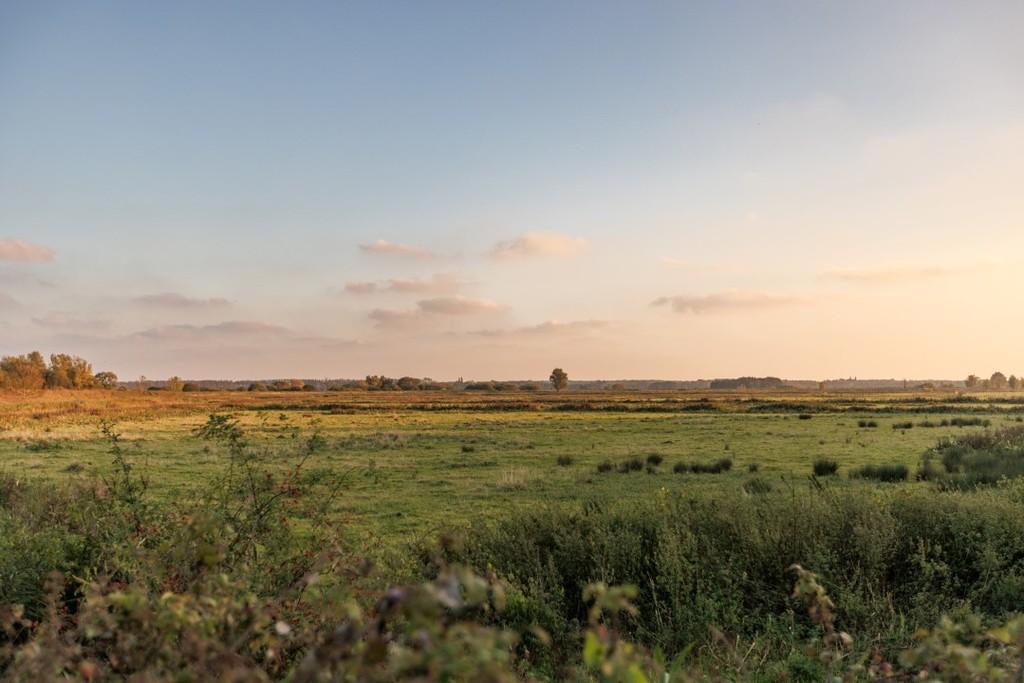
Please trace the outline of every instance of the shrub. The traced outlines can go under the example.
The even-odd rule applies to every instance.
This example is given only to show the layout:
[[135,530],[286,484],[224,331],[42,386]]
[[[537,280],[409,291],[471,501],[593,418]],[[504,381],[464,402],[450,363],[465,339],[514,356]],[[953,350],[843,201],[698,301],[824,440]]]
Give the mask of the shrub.
[[914,428],[914,423],[909,421],[904,422],[899,422],[893,423],[892,428],[895,430],[908,430]]
[[603,461],[597,465],[597,473],[606,473],[611,471],[614,469],[614,465],[609,461]]
[[574,460],[571,456],[565,455],[557,456],[556,463],[558,466],[565,467],[569,466],[573,464]]
[[722,458],[714,461],[703,463],[698,462],[690,463],[677,463],[672,470],[677,473],[684,473],[688,472],[697,473],[709,473],[716,474],[729,471],[732,468],[733,462],[730,458]]
[[755,473],[759,471],[759,464],[757,463],[749,463],[747,467],[749,473]]
[[812,469],[815,476],[828,476],[835,475],[839,467],[839,463],[833,460],[822,458],[818,458],[813,462]]
[[658,453],[652,453],[647,456],[646,461],[649,466],[656,467],[660,465],[663,461],[663,456]]
[[808,413],[801,413],[797,416],[799,420],[808,420],[812,419],[812,415]]
[[874,420],[869,420],[863,419],[858,421],[858,428],[878,428],[878,423]]
[[1004,478],[1009,479],[1024,476],[1024,427],[1015,426],[993,432],[967,434],[953,438],[941,439],[937,445],[925,452],[917,476],[923,480],[940,481],[945,487],[966,488],[993,484]]
[[769,641],[778,634],[812,634],[808,621],[779,617],[796,606],[787,597],[790,580],[785,568],[795,563],[816,568],[838,605],[842,628],[864,643],[907,642],[917,627],[935,624],[943,613],[968,603],[994,618],[1015,610],[1024,600],[1024,524],[1017,500],[1024,486],[969,494],[944,493],[922,488],[894,491],[855,488],[804,491],[796,495],[752,495],[762,485],[746,483],[751,495],[732,497],[681,495],[640,503],[633,501],[571,509],[532,509],[505,515],[494,525],[475,527],[453,558],[510,579],[521,599],[513,626],[537,624],[551,634],[554,651],[572,652],[578,637],[574,624],[586,622],[587,606],[579,597],[581,588],[601,578],[643,586],[629,631],[646,644],[672,654],[708,643],[710,626],[735,638]]
[[881,464],[879,465],[865,465],[850,472],[850,476],[855,478],[870,479],[882,482],[892,482],[905,481],[909,473],[909,469],[906,465],[900,464]]
[[621,473],[625,473],[633,471],[639,471],[644,469],[644,461],[638,457],[634,457],[619,463],[617,470]]

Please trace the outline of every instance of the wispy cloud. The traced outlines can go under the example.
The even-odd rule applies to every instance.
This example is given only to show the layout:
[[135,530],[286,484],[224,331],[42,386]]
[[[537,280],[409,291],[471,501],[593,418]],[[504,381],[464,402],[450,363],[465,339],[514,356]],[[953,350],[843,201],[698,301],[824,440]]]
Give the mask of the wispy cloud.
[[492,329],[478,330],[472,333],[479,336],[500,338],[505,337],[549,337],[582,334],[599,330],[606,329],[609,325],[609,321],[597,320],[565,321],[550,320],[534,325],[503,329]]
[[370,243],[364,243],[359,245],[360,250],[365,253],[381,255],[387,255],[420,259],[430,259],[435,257],[434,253],[427,249],[406,244],[390,242],[390,241],[379,239]]
[[428,298],[417,302],[416,308],[400,310],[386,309],[375,309],[369,313],[369,317],[378,327],[401,326],[411,326],[429,322],[444,317],[461,317],[491,314],[504,311],[507,307],[487,299],[477,299],[460,296]]
[[383,292],[387,293],[410,294],[454,294],[459,288],[461,284],[453,273],[434,274],[430,279],[391,279],[382,281],[350,282],[345,285],[345,291],[351,294],[365,295]]
[[206,325],[192,325],[188,324],[159,326],[138,332],[133,336],[154,340],[189,341],[208,341],[228,338],[232,339],[278,337],[289,335],[289,330],[282,326],[256,321],[227,321],[221,323]]
[[223,308],[231,306],[231,302],[227,299],[218,297],[208,298],[195,298],[172,292],[161,293],[136,297],[135,302],[146,306],[173,309],[193,309]]
[[681,296],[661,297],[652,302],[652,306],[669,306],[674,312],[682,314],[709,314],[764,310],[792,305],[802,302],[798,298],[762,292],[748,292],[732,290],[728,291],[697,296]]
[[586,249],[587,241],[582,238],[576,238],[562,234],[545,232],[528,232],[511,240],[500,242],[491,250],[490,254],[492,258],[500,260],[507,260],[546,256],[555,257],[569,257],[577,255]]
[[419,309],[427,313],[446,315],[473,315],[503,310],[504,306],[488,299],[476,299],[460,296],[451,296],[449,297],[440,297],[419,301],[418,305]]
[[65,312],[49,312],[41,316],[33,317],[32,322],[37,326],[53,330],[81,332],[92,331],[98,331],[109,328],[111,324],[109,320],[84,318]]
[[875,285],[894,284],[939,279],[958,274],[963,273],[965,269],[948,267],[932,266],[900,266],[893,267],[866,269],[851,269],[835,268],[823,274],[825,279],[857,284]]
[[15,239],[0,239],[0,261],[35,262],[41,262],[52,261],[55,255],[53,250],[49,248],[24,241]]

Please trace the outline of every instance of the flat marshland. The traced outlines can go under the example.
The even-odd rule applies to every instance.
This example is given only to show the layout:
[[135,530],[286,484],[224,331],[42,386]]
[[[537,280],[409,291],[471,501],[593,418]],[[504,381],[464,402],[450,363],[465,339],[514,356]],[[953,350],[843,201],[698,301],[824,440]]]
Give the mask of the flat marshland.
[[1015,615],[1024,611],[1024,396],[1018,394],[651,392],[75,392],[0,393],[0,678],[114,680],[144,671],[155,680],[172,680],[185,670],[197,681],[236,675],[241,680],[823,680],[832,675],[868,679],[946,670],[962,661],[964,643],[986,648],[977,665],[1009,672],[1024,661],[1021,648],[991,645],[993,634],[1024,632]]
[[[498,519],[516,509],[578,504],[591,499],[644,500],[661,491],[682,495],[743,496],[745,486],[755,476],[781,492],[807,488],[815,459],[826,458],[838,463],[838,476],[827,480],[831,486],[873,486],[847,476],[860,466],[899,463],[915,469],[923,452],[939,439],[982,427],[942,425],[966,416],[992,426],[1016,424],[1024,406],[1006,399],[958,404],[955,396],[926,397],[899,395],[766,395],[650,393],[454,394],[390,392],[244,394],[211,392],[172,395],[98,392],[47,392],[0,398],[0,471],[11,476],[59,481],[109,475],[112,466],[101,425],[109,421],[122,436],[131,462],[148,476],[150,493],[157,499],[176,500],[196,492],[223,466],[224,453],[194,434],[212,412],[234,415],[253,446],[273,452],[319,432],[325,442],[304,466],[311,472],[344,473],[345,482],[331,512],[354,533],[378,534],[389,545],[445,528]],[[721,473],[680,472],[679,464],[708,463],[726,458],[732,467]],[[639,458],[644,466],[620,473],[623,464]]]

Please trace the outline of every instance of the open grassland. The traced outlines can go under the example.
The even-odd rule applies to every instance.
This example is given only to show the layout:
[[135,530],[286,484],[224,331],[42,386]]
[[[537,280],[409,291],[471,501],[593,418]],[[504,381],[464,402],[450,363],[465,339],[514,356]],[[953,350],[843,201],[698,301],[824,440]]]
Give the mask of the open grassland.
[[[445,528],[496,519],[515,510],[607,499],[644,500],[658,493],[745,495],[752,490],[786,492],[808,487],[814,461],[826,460],[838,465],[838,476],[818,478],[830,486],[853,487],[878,485],[848,476],[864,465],[904,464],[914,472],[924,451],[940,438],[982,428],[942,425],[958,418],[998,427],[1018,422],[1024,413],[1012,394],[981,396],[882,394],[878,395],[650,393],[484,394],[437,392],[250,393],[139,394],[131,392],[4,394],[0,404],[0,471],[10,476],[58,481],[110,475],[111,461],[100,424],[111,420],[124,438],[130,462],[149,478],[151,495],[157,499],[180,499],[196,493],[224,466],[223,449],[193,435],[210,413],[230,413],[237,417],[252,446],[265,449],[269,460],[279,448],[294,448],[316,431],[325,442],[307,464],[307,476],[343,476],[344,484],[330,514],[356,534],[380,535],[389,545]],[[710,463],[730,459],[732,469],[718,473],[678,472],[686,465]]]
[[1024,567],[1024,401],[1019,395],[645,393],[216,393],[49,392],[0,396],[0,680],[192,680],[675,681],[714,680],[798,681],[908,679],[935,672],[940,680],[1008,680],[1024,667]]

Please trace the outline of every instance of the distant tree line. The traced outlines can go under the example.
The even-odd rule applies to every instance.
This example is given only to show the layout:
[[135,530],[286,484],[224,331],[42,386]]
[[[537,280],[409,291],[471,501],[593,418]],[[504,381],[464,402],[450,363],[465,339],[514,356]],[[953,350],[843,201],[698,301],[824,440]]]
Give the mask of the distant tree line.
[[711,381],[710,388],[714,390],[745,389],[778,389],[785,388],[786,384],[781,378],[768,376],[770,377],[741,377],[733,379],[716,379]]
[[41,353],[35,351],[24,355],[6,356],[0,359],[0,389],[21,390],[62,389],[84,389],[97,388],[112,389],[117,387],[118,379],[114,373],[106,371],[94,373],[89,362],[79,357],[66,354],[50,354],[49,364]]
[[965,381],[965,385],[968,389],[975,390],[989,391],[1018,390],[1022,387],[1022,382],[1020,378],[1012,374],[1008,377],[1001,372],[996,371],[988,379],[980,378],[979,376],[972,374],[967,377]]

